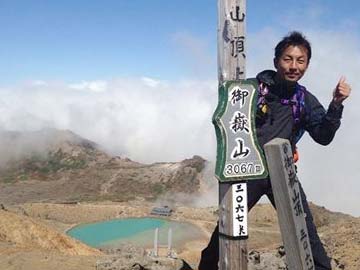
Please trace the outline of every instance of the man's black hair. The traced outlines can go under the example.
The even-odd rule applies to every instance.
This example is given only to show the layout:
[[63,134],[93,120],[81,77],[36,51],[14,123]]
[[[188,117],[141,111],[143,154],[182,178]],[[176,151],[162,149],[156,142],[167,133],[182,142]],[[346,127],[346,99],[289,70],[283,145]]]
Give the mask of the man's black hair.
[[275,48],[275,61],[277,61],[281,56],[284,51],[290,46],[302,46],[307,49],[308,62],[308,64],[311,58],[311,47],[310,43],[301,32],[294,31],[292,32],[291,32],[280,41]]

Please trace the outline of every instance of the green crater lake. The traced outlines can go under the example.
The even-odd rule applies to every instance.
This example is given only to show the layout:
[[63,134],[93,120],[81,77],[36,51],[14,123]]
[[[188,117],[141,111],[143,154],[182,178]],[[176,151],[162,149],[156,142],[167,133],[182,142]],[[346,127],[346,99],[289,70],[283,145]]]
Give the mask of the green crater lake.
[[194,240],[202,236],[203,234],[199,228],[193,225],[186,223],[172,221],[163,219],[151,218],[130,218],[126,219],[117,219],[101,222],[79,225],[67,231],[67,234],[76,239],[90,246],[98,248],[103,247],[115,247],[125,243],[129,243],[144,247],[149,247],[153,246],[155,228],[159,228],[159,245],[167,245],[168,232],[171,227],[172,233],[172,245],[175,247],[179,245],[183,245],[186,241]]

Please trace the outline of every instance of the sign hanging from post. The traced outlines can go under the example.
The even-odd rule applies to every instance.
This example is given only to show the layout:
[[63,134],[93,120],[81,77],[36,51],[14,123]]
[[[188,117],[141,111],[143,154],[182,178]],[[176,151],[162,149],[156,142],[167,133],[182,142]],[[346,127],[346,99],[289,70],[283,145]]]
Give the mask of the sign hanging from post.
[[238,183],[233,185],[232,186],[232,198],[233,206],[232,204],[233,221],[232,232],[231,236],[235,237],[239,237],[245,239],[248,237],[248,228],[247,215],[248,211],[247,200],[247,183]]
[[255,123],[256,111],[257,92],[258,82],[254,79],[237,81],[228,81],[222,84],[219,89],[219,103],[213,117],[217,139],[217,160],[215,173],[218,179],[223,182],[266,178],[268,174],[264,156],[258,143],[256,135]]

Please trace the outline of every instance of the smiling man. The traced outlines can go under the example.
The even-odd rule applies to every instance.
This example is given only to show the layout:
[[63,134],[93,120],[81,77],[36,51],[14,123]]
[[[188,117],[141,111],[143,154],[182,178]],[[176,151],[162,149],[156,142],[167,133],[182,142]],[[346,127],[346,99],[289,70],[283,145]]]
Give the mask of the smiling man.
[[[311,49],[300,45],[296,46],[291,45],[283,51],[281,55],[276,56],[274,59],[274,65],[277,70],[277,76],[282,79],[296,82],[301,79],[305,72],[308,66],[309,58],[308,53]],[[281,53],[281,49],[279,47],[279,53]]]
[[[341,77],[333,92],[333,97],[327,112],[314,95],[298,82],[304,75],[309,65],[312,53],[310,43],[300,32],[292,32],[278,43],[275,50],[274,64],[276,71],[266,70],[260,73],[256,77],[259,83],[256,123],[256,134],[261,148],[268,142],[275,138],[288,139],[292,147],[295,162],[298,158],[296,144],[306,130],[318,144],[327,145],[332,141],[339,127],[343,109],[343,101],[350,95],[351,89],[350,85],[345,82],[345,78]],[[320,240],[304,192],[300,184],[303,208],[306,215],[306,220],[315,267],[315,270],[327,270],[331,269],[330,261]],[[258,202],[262,195],[267,195],[271,203],[275,205],[270,178],[248,181],[248,211]],[[218,225],[210,240],[208,247],[203,250],[200,263],[199,270],[213,270],[218,269],[219,252]]]

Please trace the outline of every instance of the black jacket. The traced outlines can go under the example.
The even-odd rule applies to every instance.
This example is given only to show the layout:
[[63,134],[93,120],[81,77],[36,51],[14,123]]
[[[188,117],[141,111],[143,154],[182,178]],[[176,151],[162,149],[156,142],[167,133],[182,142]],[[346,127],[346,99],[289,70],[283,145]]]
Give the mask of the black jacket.
[[305,92],[305,108],[304,113],[299,124],[295,125],[291,105],[284,105],[279,102],[283,98],[288,99],[294,95],[295,87],[295,83],[287,81],[277,81],[275,78],[276,72],[271,70],[265,70],[257,75],[257,79],[260,83],[264,83],[269,87],[269,92],[265,98],[269,111],[265,114],[257,114],[256,123],[257,136],[261,147],[266,143],[276,137],[281,138],[288,139],[294,150],[296,142],[295,140],[296,134],[301,134],[306,130],[314,140],[320,144],[325,145],[329,144],[333,139],[337,130],[340,125],[340,120],[342,115],[343,105],[338,106],[331,102],[327,111],[324,108],[319,102],[315,96],[308,91]]

